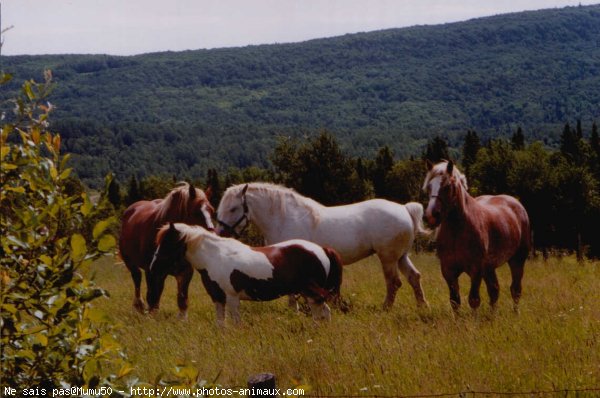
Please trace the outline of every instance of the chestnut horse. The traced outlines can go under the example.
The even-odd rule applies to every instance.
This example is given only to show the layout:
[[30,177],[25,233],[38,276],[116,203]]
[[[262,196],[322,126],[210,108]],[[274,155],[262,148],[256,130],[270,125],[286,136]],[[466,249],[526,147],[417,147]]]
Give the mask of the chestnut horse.
[[[205,193],[189,184],[184,183],[174,189],[163,199],[158,199],[151,201],[139,201],[134,203],[126,209],[123,215],[119,245],[120,255],[132,275],[135,291],[133,305],[139,312],[144,312],[144,304],[140,294],[141,276],[141,270],[145,271],[147,290],[147,302],[150,312],[158,310],[160,297],[164,286],[165,274],[156,278],[148,271],[156,248],[155,241],[159,228],[167,222],[183,222],[200,225],[210,230],[215,230],[211,218],[214,210],[209,201],[210,193],[210,187]],[[177,300],[181,318],[187,318],[188,296],[188,288],[194,271],[189,268],[172,268],[168,273],[176,277],[178,290]]]
[[325,302],[326,298],[338,296],[342,277],[342,266],[340,257],[334,250],[322,247],[312,242],[296,239],[264,247],[250,247],[234,239],[221,237],[197,226],[190,226],[180,223],[163,226],[157,236],[157,249],[150,267],[151,272],[160,275],[168,271],[172,263],[184,268],[194,267],[201,275],[203,283],[216,308],[218,326],[224,326],[226,305],[235,323],[240,321],[239,308],[240,300],[268,301],[289,294],[300,294],[307,297],[314,320],[330,320],[330,310]]
[[475,311],[480,305],[479,290],[482,278],[485,282],[490,299],[490,304],[494,309],[499,295],[499,286],[495,269],[507,261],[509,265],[512,278],[511,293],[516,311],[521,295],[521,283],[524,267],[531,245],[530,222],[526,211],[516,198],[506,195],[486,195],[473,198],[467,191],[466,179],[452,161],[445,161],[434,165],[428,161],[428,172],[422,189],[429,195],[429,202],[425,214],[426,221],[433,227],[439,226],[437,237],[437,254],[441,263],[442,274],[449,287],[452,308],[457,311],[461,302],[459,291],[458,278],[463,271],[471,277],[471,287],[469,295],[469,304]]

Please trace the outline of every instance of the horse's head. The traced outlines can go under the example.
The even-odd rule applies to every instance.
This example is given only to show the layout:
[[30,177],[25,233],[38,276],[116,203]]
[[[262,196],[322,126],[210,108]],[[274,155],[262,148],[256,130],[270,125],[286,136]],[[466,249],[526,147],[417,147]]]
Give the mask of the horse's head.
[[199,225],[211,231],[214,231],[214,225],[212,221],[212,217],[214,213],[214,209],[210,202],[210,198],[213,192],[209,186],[204,192],[201,189],[195,188],[190,184],[189,189],[188,218],[185,222],[192,225]]
[[249,224],[249,220],[248,216],[249,212],[246,195],[248,184],[245,184],[243,187],[239,185],[228,188],[224,194],[219,204],[217,211],[217,217],[218,225],[217,233],[222,236],[234,236],[238,237]]
[[[172,190],[163,202],[164,211],[163,221],[172,221],[183,222],[190,225],[199,225],[210,231],[214,231],[214,225],[212,221],[212,217],[214,213],[214,209],[209,200],[212,193],[210,186],[205,192],[191,184],[184,183],[184,184]],[[171,214],[167,218],[166,214]]]
[[149,273],[158,276],[164,276],[168,273],[172,273],[176,271],[180,271],[190,266],[185,257],[187,246],[184,238],[173,222],[160,228],[156,238],[156,249],[151,263],[149,267]]
[[425,219],[430,226],[435,227],[439,226],[445,216],[458,202],[461,192],[467,190],[467,183],[466,178],[458,169],[452,161],[443,161],[435,165],[428,160],[427,162],[428,172],[423,185],[423,191],[428,194],[429,198],[428,205],[425,212]]

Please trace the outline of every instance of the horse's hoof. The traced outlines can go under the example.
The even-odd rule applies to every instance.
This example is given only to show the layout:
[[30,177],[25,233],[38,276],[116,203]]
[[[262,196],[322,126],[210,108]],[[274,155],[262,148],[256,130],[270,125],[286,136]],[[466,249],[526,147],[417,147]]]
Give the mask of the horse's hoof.
[[140,302],[134,302],[133,306],[134,310],[141,314],[145,314],[146,310],[145,306],[143,302],[139,301]]
[[181,312],[178,314],[178,318],[182,321],[187,321],[188,319],[187,311],[185,312]]

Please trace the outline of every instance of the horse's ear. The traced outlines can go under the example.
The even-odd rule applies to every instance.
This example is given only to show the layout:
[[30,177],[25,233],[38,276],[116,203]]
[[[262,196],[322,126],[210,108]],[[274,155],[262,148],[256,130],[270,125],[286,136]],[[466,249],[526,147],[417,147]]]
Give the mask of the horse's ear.
[[189,187],[189,198],[191,199],[195,199],[196,195],[196,190],[194,186],[190,182]]
[[447,168],[446,170],[449,175],[451,175],[453,174],[454,164],[452,160],[449,160],[447,164]]
[[428,171],[431,171],[434,166],[432,162],[430,161],[432,160],[426,159],[426,166]]
[[209,186],[204,190],[205,195],[208,200],[210,200],[212,196],[212,188],[213,187]]
[[242,196],[245,195],[248,188],[248,184],[246,184],[243,188],[241,194]]

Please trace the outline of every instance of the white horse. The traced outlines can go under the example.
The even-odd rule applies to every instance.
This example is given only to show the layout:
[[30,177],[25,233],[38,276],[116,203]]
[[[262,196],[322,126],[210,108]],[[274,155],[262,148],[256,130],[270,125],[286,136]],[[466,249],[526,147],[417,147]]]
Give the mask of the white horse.
[[170,223],[159,230],[157,237],[157,248],[149,268],[156,276],[168,273],[174,266],[184,268],[190,266],[199,271],[204,285],[216,308],[218,326],[224,326],[226,305],[235,323],[240,321],[239,309],[240,299],[246,300],[265,301],[291,294],[300,294],[307,298],[315,320],[330,320],[330,310],[325,301],[330,297],[338,297],[342,278],[342,265],[340,257],[333,249],[325,248],[311,242],[297,239],[265,247],[250,247],[234,239],[221,237],[201,227]]
[[[327,207],[286,187],[267,183],[251,183],[229,187],[223,195],[217,211],[217,218],[220,225],[216,231],[221,235],[238,235],[251,221],[260,229],[267,243],[271,244],[295,238],[305,239],[335,249],[340,255],[344,264],[350,264],[376,253],[381,262],[387,287],[387,294],[383,305],[384,309],[389,309],[393,304],[397,290],[401,285],[398,269],[406,276],[413,289],[418,306],[428,306],[419,280],[421,276],[408,257],[408,253],[413,244],[416,233],[427,233],[422,224],[423,208],[421,204],[412,202],[404,205],[381,199],[368,200],[350,205]],[[290,305],[295,304],[290,297]]]

